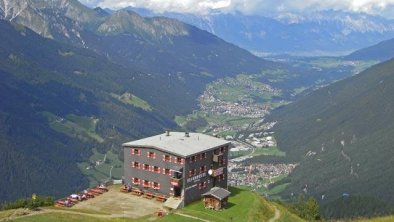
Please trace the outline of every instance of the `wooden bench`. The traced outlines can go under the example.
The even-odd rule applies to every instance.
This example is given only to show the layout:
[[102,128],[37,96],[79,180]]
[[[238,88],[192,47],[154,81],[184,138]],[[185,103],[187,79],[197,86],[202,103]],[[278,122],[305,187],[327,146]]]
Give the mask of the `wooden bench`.
[[143,193],[144,192],[138,189],[133,188],[135,189],[132,189],[131,193],[134,195],[141,196]]
[[149,192],[145,192],[144,195],[144,197],[150,199],[154,198],[154,194]]
[[155,196],[157,201],[164,202],[167,200],[167,197],[163,195],[157,194]]

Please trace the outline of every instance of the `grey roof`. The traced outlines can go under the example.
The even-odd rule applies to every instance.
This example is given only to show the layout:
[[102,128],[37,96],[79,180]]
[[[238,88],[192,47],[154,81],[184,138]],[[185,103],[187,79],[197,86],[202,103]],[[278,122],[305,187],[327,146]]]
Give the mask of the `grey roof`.
[[198,153],[225,145],[231,144],[228,141],[207,135],[199,133],[189,133],[189,137],[186,137],[184,132],[170,132],[170,136],[166,136],[166,133],[134,141],[128,142],[123,144],[124,147],[128,147],[132,146],[139,147],[151,147],[181,156],[185,157],[193,155]]
[[212,189],[207,192],[201,195],[204,196],[210,196],[210,195],[215,197],[220,200],[222,200],[228,197],[228,196],[232,193],[227,190],[223,188],[217,187],[213,187]]

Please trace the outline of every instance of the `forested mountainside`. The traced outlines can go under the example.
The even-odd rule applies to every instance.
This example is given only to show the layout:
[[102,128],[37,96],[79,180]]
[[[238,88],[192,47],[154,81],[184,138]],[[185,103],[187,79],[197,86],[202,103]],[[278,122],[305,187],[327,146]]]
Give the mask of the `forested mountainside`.
[[[87,48],[106,57],[112,61],[123,66],[135,68],[158,78],[171,78],[171,84],[158,84],[151,93],[160,97],[179,98],[179,94],[183,94],[183,100],[167,106],[163,113],[169,109],[184,112],[190,111],[192,106],[196,104],[194,100],[204,88],[206,83],[221,77],[247,72],[259,73],[263,69],[277,65],[263,60],[254,56],[249,52],[234,45],[228,43],[211,34],[176,20],[162,17],[144,18],[133,12],[120,11],[110,15],[98,10],[89,9],[75,0],[58,0],[54,1],[22,0],[13,1],[1,0],[0,6],[6,13],[0,14],[3,18],[25,26],[44,36],[79,47]],[[174,90],[168,89],[172,84],[185,86],[174,95]]]
[[159,132],[166,127],[172,128],[176,126],[172,121],[160,114],[155,106],[151,106],[149,110],[137,107],[117,96],[128,92],[138,96],[145,86],[137,83],[148,77],[135,70],[124,69],[110,62],[105,58],[87,50],[68,46],[42,37],[27,28],[4,21],[0,21],[1,38],[0,47],[0,86],[1,93],[0,114],[1,161],[3,165],[0,171],[1,182],[0,200],[5,200],[28,195],[34,192],[56,196],[72,192],[87,186],[87,181],[76,166],[76,162],[82,161],[91,154],[92,147],[102,150],[106,150],[119,142]]
[[[386,212],[394,205],[394,192],[392,188],[394,169],[393,137],[394,129],[394,59],[390,61],[374,66],[358,75],[336,83],[316,91],[294,103],[276,110],[270,119],[279,121],[274,128],[277,138],[279,147],[287,153],[286,157],[292,161],[302,162],[286,181],[291,181],[291,185],[285,190],[284,196],[303,194],[315,196],[326,209],[326,217],[348,215],[374,215]],[[341,205],[331,201],[344,200],[349,195],[363,201],[352,201],[357,210],[346,208],[338,209]],[[378,203],[380,211],[370,207],[373,202]]]
[[345,57],[345,59],[352,60],[377,60],[382,61],[392,59],[394,56],[394,39],[389,39],[391,40],[386,40],[372,46],[358,50]]

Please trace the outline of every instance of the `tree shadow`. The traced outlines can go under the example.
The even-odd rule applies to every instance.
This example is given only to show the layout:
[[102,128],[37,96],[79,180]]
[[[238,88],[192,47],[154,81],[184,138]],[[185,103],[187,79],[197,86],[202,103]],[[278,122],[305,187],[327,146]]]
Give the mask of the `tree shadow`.
[[239,188],[235,187],[229,187],[229,191],[231,192],[230,197],[230,198],[236,196],[242,192],[243,190]]

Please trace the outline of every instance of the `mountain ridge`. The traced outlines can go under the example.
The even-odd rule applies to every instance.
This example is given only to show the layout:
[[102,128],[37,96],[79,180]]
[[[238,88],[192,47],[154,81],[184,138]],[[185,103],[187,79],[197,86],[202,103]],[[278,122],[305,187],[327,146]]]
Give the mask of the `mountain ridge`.
[[345,59],[352,60],[379,60],[383,61],[392,59],[394,56],[394,39],[390,39],[381,42],[375,45],[358,50],[345,57]]
[[270,54],[281,54],[285,53],[304,56],[319,55],[345,55],[353,51],[393,37],[394,35],[394,25],[393,21],[377,16],[373,16],[361,13],[348,13],[340,11],[330,11],[312,12],[305,15],[294,13],[286,13],[269,16],[245,15],[241,12],[227,13],[214,13],[206,15],[200,15],[176,13],[169,12],[163,13],[156,13],[148,9],[128,7],[122,10],[127,10],[136,11],[142,15],[147,17],[162,15],[183,21],[215,34],[228,41],[261,55]]

